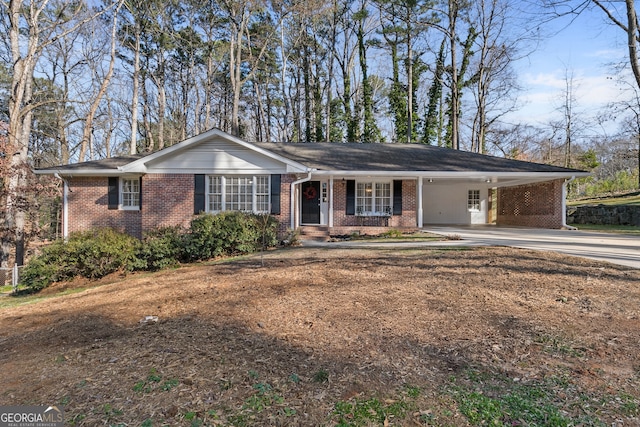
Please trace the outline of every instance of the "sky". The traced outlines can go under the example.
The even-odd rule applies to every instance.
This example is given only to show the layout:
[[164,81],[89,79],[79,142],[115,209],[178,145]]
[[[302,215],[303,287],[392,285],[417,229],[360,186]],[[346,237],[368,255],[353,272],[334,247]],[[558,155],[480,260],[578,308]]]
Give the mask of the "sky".
[[523,106],[516,112],[508,116],[509,121],[530,123],[536,125],[545,125],[562,117],[561,107],[566,89],[566,76],[573,76],[573,90],[575,94],[575,114],[590,124],[590,133],[614,133],[619,126],[613,121],[602,126],[597,125],[594,118],[609,102],[621,99],[622,93],[614,72],[610,64],[624,61],[628,55],[625,44],[625,33],[619,28],[609,23],[601,11],[593,10],[578,17],[572,22],[567,19],[559,19],[548,24],[547,31],[553,34],[550,38],[542,41],[538,49],[527,58],[521,59],[515,67],[524,90],[519,98]]

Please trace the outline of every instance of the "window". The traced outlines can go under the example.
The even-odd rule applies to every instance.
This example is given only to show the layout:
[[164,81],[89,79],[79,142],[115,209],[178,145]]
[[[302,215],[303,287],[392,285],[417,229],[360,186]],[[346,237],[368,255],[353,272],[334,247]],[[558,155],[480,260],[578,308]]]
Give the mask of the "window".
[[469,211],[480,211],[480,190],[469,190],[468,193],[468,198],[467,207]]
[[255,211],[260,212],[268,212],[270,203],[269,190],[270,189],[269,176],[254,176],[255,188],[255,198],[256,204]]
[[218,176],[209,176],[209,199],[208,212],[218,212],[223,210],[223,204],[222,177]]
[[209,212],[234,211],[254,212],[258,213],[263,212],[269,212],[269,207],[270,197],[269,192],[270,186],[269,175],[263,176],[209,176],[208,179],[207,204]]
[[140,201],[140,178],[131,179],[123,178],[121,181],[121,203],[123,209],[135,210],[139,209]]
[[252,211],[252,195],[253,193],[251,177],[225,177],[225,192],[224,196],[225,204],[223,210],[244,211]]
[[358,182],[356,185],[356,211],[358,215],[390,215],[392,211],[391,208],[391,183],[387,182]]

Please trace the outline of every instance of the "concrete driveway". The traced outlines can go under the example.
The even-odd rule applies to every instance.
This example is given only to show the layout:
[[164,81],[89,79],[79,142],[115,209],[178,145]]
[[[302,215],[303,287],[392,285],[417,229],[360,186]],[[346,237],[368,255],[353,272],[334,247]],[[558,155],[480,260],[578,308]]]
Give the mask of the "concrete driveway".
[[453,226],[433,226],[425,227],[424,231],[447,236],[459,236],[465,243],[473,245],[504,246],[556,252],[581,257],[608,262],[640,269],[640,237],[607,233],[593,232],[574,230],[552,230],[525,228],[486,226],[457,227]]

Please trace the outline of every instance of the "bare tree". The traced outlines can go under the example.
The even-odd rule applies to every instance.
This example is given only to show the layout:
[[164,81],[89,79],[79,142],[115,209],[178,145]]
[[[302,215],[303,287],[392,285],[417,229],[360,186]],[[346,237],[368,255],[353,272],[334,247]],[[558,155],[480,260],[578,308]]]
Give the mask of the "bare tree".
[[562,119],[553,121],[549,124],[552,129],[554,134],[559,135],[561,141],[562,153],[560,164],[565,167],[572,167],[574,163],[574,152],[578,144],[579,139],[584,137],[585,132],[588,127],[584,119],[585,111],[580,111],[579,107],[578,98],[576,94],[579,87],[579,82],[574,75],[573,70],[565,67],[564,83],[564,87],[558,95],[558,104],[557,111],[562,115]]
[[129,154],[136,154],[137,150],[138,122],[141,68],[140,61],[142,32],[143,32],[141,20],[140,11],[143,8],[144,0],[126,0],[125,5],[126,9],[129,13],[129,21],[122,27],[122,35],[124,39],[120,44],[133,52],[133,57],[131,61],[132,68],[131,75],[132,79],[131,108],[131,126],[129,150]]
[[52,1],[48,0],[34,1],[24,1],[10,0],[0,2],[0,12],[3,17],[2,22],[9,37],[9,46],[11,54],[11,91],[8,104],[8,124],[6,150],[5,154],[9,160],[8,176],[3,177],[6,195],[1,240],[0,266],[7,267],[12,248],[15,247],[15,262],[22,265],[24,261],[25,231],[27,216],[27,200],[25,196],[30,172],[29,159],[29,145],[34,109],[38,107],[33,101],[33,92],[34,70],[45,49],[59,38],[76,30],[86,23],[107,11],[109,8],[90,14],[84,19],[77,20],[73,19],[87,8],[83,2]]
[[635,140],[637,146],[636,155],[638,174],[638,188],[640,188],[640,88],[622,76],[618,81],[618,85],[621,86],[621,90],[628,94],[628,99],[610,104],[609,109],[615,116],[622,115],[627,117],[623,124],[625,130],[632,135]]
[[225,12],[228,24],[228,53],[230,80],[233,94],[231,118],[231,134],[240,135],[240,126],[239,115],[242,89],[246,82],[252,79],[256,71],[256,64],[261,61],[277,35],[282,20],[287,14],[279,16],[280,21],[273,23],[271,32],[265,35],[261,46],[255,52],[252,48],[252,40],[251,27],[252,19],[258,12],[264,12],[268,4],[263,0],[244,0],[240,1],[224,0],[220,2],[221,9]]
[[474,19],[478,32],[475,48],[476,52],[473,62],[473,93],[476,105],[475,114],[472,125],[471,146],[471,151],[482,153],[486,151],[486,134],[492,125],[503,115],[513,110],[515,102],[515,93],[519,88],[514,74],[511,67],[512,63],[517,59],[516,55],[520,45],[526,42],[526,38],[514,32],[513,27],[508,28],[510,17],[509,12],[510,2],[502,0],[480,0],[474,4]]
[[112,15],[112,22],[110,34],[110,48],[108,69],[105,76],[102,77],[100,86],[97,92],[93,95],[86,115],[80,147],[79,155],[78,157],[80,161],[84,160],[87,149],[92,140],[92,134],[95,116],[99,106],[105,94],[113,76],[116,59],[117,28],[118,14],[125,0],[119,0]]
[[546,12],[547,16],[551,19],[568,16],[576,16],[595,5],[603,13],[607,20],[619,28],[626,33],[628,50],[628,55],[627,59],[633,73],[636,85],[640,88],[640,59],[638,56],[638,52],[640,41],[640,32],[636,8],[634,0],[543,0],[542,4]]

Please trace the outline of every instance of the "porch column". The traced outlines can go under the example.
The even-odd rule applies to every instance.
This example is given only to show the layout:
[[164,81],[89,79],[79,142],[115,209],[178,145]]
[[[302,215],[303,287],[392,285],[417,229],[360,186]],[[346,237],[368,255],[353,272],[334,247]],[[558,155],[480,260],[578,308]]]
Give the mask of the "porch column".
[[310,181],[312,177],[312,173],[316,170],[314,169],[307,169],[307,177],[303,178],[293,181],[290,185],[290,201],[291,223],[291,229],[294,230],[299,226],[299,216],[296,212],[296,205],[300,206],[298,205],[300,204],[295,202],[299,199],[297,194],[298,190],[298,184],[305,182]]
[[63,179],[63,190],[62,213],[62,236],[65,241],[68,239],[69,233],[69,227],[68,220],[69,222],[68,207],[68,199],[69,187],[67,181]]
[[331,228],[333,227],[334,218],[333,214],[334,200],[334,178],[332,175],[329,180],[329,210],[328,223],[328,227]]
[[575,176],[569,179],[565,179],[562,184],[562,204],[561,208],[562,222],[561,220],[562,227],[571,230],[577,230],[577,227],[569,226],[566,221],[567,217],[567,185],[576,178]]
[[419,175],[418,180],[418,192],[417,196],[418,212],[418,225],[417,223],[418,228],[422,228],[423,226],[423,177]]

